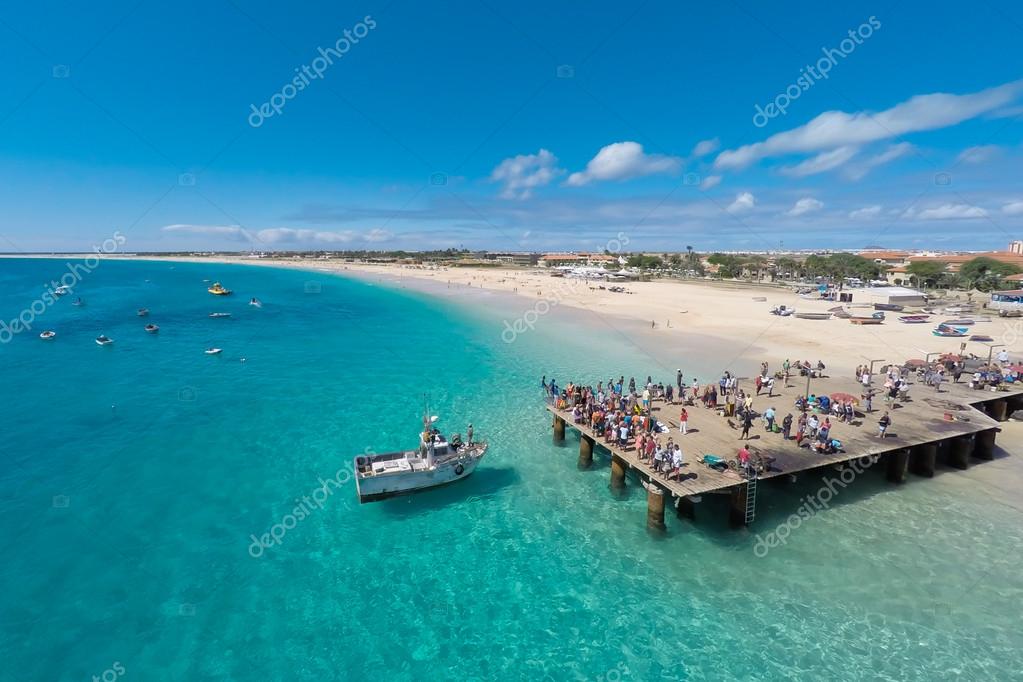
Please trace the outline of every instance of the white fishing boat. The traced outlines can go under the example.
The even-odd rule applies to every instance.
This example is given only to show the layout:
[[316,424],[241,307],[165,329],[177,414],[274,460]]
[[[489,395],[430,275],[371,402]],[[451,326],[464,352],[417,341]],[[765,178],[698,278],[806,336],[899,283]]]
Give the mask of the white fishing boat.
[[432,426],[437,418],[425,416],[418,449],[390,453],[361,455],[354,458],[355,475],[357,494],[360,502],[367,502],[444,485],[467,477],[472,473],[488,449],[488,443],[478,441],[463,443],[457,434],[449,440],[438,430]]
[[217,355],[223,352],[221,348],[212,347],[214,348],[209,348],[204,351],[205,354],[210,355]]
[[96,343],[101,346],[108,346],[114,343],[113,339],[110,338],[105,335],[99,335],[95,340]]
[[254,297],[250,299],[249,305],[259,308],[262,307],[262,302],[258,299]]
[[208,315],[209,318],[218,319],[223,318],[227,318],[231,317],[231,313],[221,312],[213,312]]
[[151,333],[157,333],[159,330],[159,326],[158,326],[154,324],[147,324],[144,328],[146,332]]
[[41,339],[48,340],[52,339],[56,337],[56,333],[50,330],[42,331],[39,336]]
[[149,315],[149,310],[146,308],[140,308],[137,312],[137,316],[141,317],[145,317]]
[[71,289],[65,285],[60,285],[53,290],[53,293],[58,296],[63,296],[71,293]]

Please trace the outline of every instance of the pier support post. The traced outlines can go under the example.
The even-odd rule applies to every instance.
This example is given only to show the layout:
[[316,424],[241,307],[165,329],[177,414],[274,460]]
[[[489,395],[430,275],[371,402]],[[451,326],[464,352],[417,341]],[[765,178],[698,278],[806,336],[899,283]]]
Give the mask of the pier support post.
[[620,494],[625,488],[625,477],[628,466],[626,462],[617,457],[612,454],[611,465],[611,474],[610,487],[613,493]]
[[995,421],[1003,422],[1007,420],[1008,412],[1008,402],[1004,399],[999,399],[987,403],[988,413]]
[[979,459],[986,460],[992,460],[994,457],[994,451],[996,432],[995,428],[986,431],[980,432],[975,435],[973,451],[973,456]]
[[909,448],[903,448],[888,454],[887,465],[887,480],[893,483],[900,484],[905,481],[910,454]]
[[582,433],[580,439],[580,443],[578,464],[578,468],[582,470],[590,468],[593,462],[594,439]]
[[678,499],[676,510],[678,518],[684,519],[695,520],[696,512],[696,505],[691,496],[685,496]]
[[733,487],[730,494],[730,502],[729,519],[731,527],[744,527],[746,524],[746,517],[747,497],[748,487],[746,483]]
[[664,531],[666,528],[664,519],[665,499],[664,491],[659,486],[652,484],[647,484],[647,501],[648,505],[647,514],[647,526],[648,530]]
[[921,476],[930,477],[934,476],[937,454],[937,443],[928,443],[914,447],[911,452],[909,469],[914,473]]
[[562,444],[565,440],[565,420],[559,416],[555,415],[553,423],[553,442],[556,444]]
[[967,469],[971,452],[973,448],[973,439],[971,435],[965,435],[952,439],[949,445],[949,463],[952,467],[963,470]]

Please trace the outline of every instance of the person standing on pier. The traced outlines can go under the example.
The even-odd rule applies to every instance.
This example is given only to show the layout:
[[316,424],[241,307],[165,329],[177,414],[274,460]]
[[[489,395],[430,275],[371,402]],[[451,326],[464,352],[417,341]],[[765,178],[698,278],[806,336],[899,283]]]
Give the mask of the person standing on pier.
[[682,435],[687,435],[688,412],[683,405],[680,415],[679,420],[679,425],[680,431]]
[[467,427],[467,441],[468,445],[473,445],[473,437],[474,433],[472,424],[470,423]]
[[887,411],[885,411],[883,415],[878,422],[879,429],[878,433],[878,437],[882,439],[886,437],[886,432],[892,421]]
[[783,440],[789,440],[790,436],[793,419],[793,415],[789,412],[785,417],[782,422],[782,430]]
[[753,422],[752,410],[748,409],[744,410],[743,423],[743,427],[740,439],[744,439],[748,441],[749,437],[749,432]]
[[763,416],[766,422],[766,430],[769,432],[773,430],[774,422],[776,415],[775,409],[772,407],[770,407],[765,411]]

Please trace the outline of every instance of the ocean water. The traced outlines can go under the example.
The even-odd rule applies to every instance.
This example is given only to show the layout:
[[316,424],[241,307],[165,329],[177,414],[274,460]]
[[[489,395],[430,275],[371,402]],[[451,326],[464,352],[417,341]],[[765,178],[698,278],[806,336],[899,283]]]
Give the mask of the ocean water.
[[[0,442],[0,595],[0,678],[15,680],[234,680],[377,679],[400,680],[1020,680],[1023,652],[1017,605],[1023,593],[1020,467],[1012,457],[896,487],[869,470],[816,513],[789,526],[784,542],[764,553],[762,540],[823,485],[821,477],[761,489],[758,521],[748,532],[727,529],[724,505],[711,498],[698,505],[696,523],[669,515],[664,536],[645,531],[645,494],[633,481],[624,500],[609,495],[607,459],[585,473],[576,469],[576,440],[555,448],[538,390],[539,377],[674,376],[620,328],[555,311],[509,344],[501,340],[502,324],[530,308],[483,292],[463,302],[320,273],[256,267],[158,262],[104,262],[33,321],[33,328],[0,344],[4,438]],[[463,432],[469,421],[492,448],[475,474],[462,483],[414,496],[360,506],[346,469],[353,455],[413,445],[425,399],[445,430]],[[0,317],[9,322],[41,295],[44,283],[66,272],[64,260],[0,260]],[[252,544],[319,488],[321,501],[267,547]],[[691,351],[678,362],[709,376],[718,371],[714,353]],[[207,280],[220,280],[236,294],[223,300],[206,294]],[[761,361],[721,350],[733,364]],[[116,340],[104,349],[92,341],[101,332]],[[157,336],[142,332],[146,320],[161,325]],[[43,328],[58,331],[53,342],[37,338]],[[208,319],[211,311],[232,312],[231,319]],[[261,310],[246,305],[252,295],[264,301]],[[203,355],[213,345],[225,349],[219,357]]]

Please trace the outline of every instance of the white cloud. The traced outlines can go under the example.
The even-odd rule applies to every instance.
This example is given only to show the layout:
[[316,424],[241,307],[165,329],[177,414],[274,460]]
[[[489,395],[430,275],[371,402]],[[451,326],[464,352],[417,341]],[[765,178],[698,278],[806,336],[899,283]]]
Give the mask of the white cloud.
[[699,185],[701,190],[707,190],[719,185],[723,177],[719,175],[711,175],[703,178]]
[[891,145],[884,151],[846,169],[845,175],[852,180],[858,180],[862,178],[874,168],[884,165],[904,156],[914,149],[913,145],[909,143],[903,142]]
[[366,232],[360,232],[352,230],[340,231],[328,231],[305,229],[281,228],[269,228],[253,232],[237,226],[199,225],[175,224],[162,227],[163,232],[193,234],[220,237],[257,244],[271,245],[280,243],[313,245],[318,244],[345,244],[357,242],[378,242],[389,241],[393,236],[390,232],[380,229],[372,229]]
[[552,153],[545,149],[540,149],[537,154],[520,155],[503,160],[493,171],[490,177],[491,181],[502,183],[501,197],[524,199],[529,197],[534,189],[549,184],[553,179],[565,172],[557,166],[557,159]]
[[999,153],[1000,149],[997,145],[979,145],[965,149],[957,156],[956,163],[981,164],[993,158]]
[[736,213],[745,212],[753,209],[756,203],[754,195],[749,192],[744,192],[739,194],[733,202],[727,208],[728,212]]
[[810,197],[800,198],[792,207],[785,214],[794,217],[821,210],[824,206],[823,202]]
[[1016,100],[1023,90],[1023,81],[1015,81],[976,93],[961,95],[938,93],[916,96],[889,109],[878,113],[829,111],[819,115],[805,125],[773,135],[764,141],[721,152],[715,160],[715,168],[743,168],[760,159],[795,153],[812,153],[849,145],[855,146],[896,137],[905,134],[948,127],[993,111]]
[[692,152],[692,157],[701,157],[712,153],[716,151],[720,148],[720,139],[716,137],[711,139],[700,141],[694,148]]
[[873,205],[854,210],[849,213],[849,218],[856,220],[872,219],[880,214],[882,210],[882,206],[878,205]]
[[676,172],[680,168],[681,160],[675,157],[653,154],[646,154],[639,143],[628,141],[610,144],[604,147],[589,161],[584,171],[573,173],[568,177],[566,184],[570,186],[581,186],[594,181],[621,180],[652,174]]
[[988,215],[985,209],[967,204],[945,204],[939,207],[922,210],[916,215],[916,219],[921,220],[940,220],[961,219],[982,218]]
[[1023,201],[1014,201],[1004,205],[1001,210],[1004,213],[1008,215],[1018,215],[1023,214]]
[[781,168],[783,174],[795,177],[802,177],[828,171],[843,165],[857,154],[859,150],[854,146],[842,146],[830,151],[824,152],[805,160],[794,166]]

